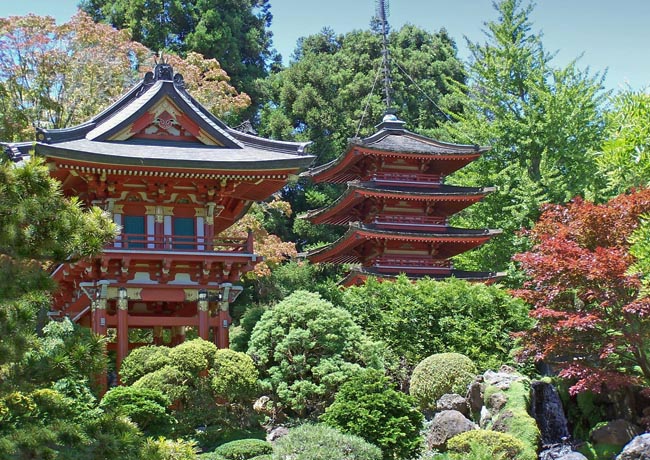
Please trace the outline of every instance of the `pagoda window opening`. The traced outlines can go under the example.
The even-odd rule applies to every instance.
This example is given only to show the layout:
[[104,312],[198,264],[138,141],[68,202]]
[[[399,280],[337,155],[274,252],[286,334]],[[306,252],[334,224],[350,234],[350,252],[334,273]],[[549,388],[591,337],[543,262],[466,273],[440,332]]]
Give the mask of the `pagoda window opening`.
[[196,222],[195,218],[189,217],[174,217],[172,221],[173,223],[173,249],[190,249],[194,250],[199,249],[199,245],[197,243],[196,226]]
[[124,215],[122,220],[123,230],[122,241],[126,249],[139,248],[144,248],[147,240],[146,229],[146,223],[145,216],[137,215]]

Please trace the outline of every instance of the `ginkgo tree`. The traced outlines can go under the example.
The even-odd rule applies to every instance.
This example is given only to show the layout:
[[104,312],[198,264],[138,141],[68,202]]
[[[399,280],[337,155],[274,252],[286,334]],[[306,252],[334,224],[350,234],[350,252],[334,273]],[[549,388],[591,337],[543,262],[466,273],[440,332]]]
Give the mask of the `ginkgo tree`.
[[640,225],[641,216],[650,212],[650,188],[625,195],[620,195],[601,205],[577,199],[566,205],[547,205],[539,221],[528,234],[534,243],[530,251],[514,256],[529,278],[523,288],[513,292],[532,305],[531,315],[536,321],[535,327],[520,335],[524,345],[522,356],[546,361],[561,368],[559,376],[573,380],[570,392],[574,394],[584,391],[600,392],[606,389],[611,390],[634,383],[650,385],[650,298],[642,283],[644,274],[639,272],[647,265],[648,252],[642,237],[647,231]]

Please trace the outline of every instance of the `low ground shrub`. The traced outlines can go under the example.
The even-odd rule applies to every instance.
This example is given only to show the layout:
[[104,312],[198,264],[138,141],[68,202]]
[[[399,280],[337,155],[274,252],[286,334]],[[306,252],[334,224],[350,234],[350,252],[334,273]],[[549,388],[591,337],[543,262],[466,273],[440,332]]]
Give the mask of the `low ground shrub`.
[[280,460],[290,458],[297,460],[380,460],[382,456],[381,450],[377,447],[356,436],[343,434],[333,428],[323,425],[304,424],[289,430],[289,433],[278,440],[274,447],[273,460]]
[[410,382],[410,393],[416,400],[422,410],[434,410],[438,399],[443,395],[450,393],[465,394],[469,385],[475,377],[477,370],[471,359],[459,353],[442,353],[432,355],[425,359],[416,366],[412,374]]
[[223,457],[229,460],[248,460],[258,456],[272,453],[273,449],[271,444],[266,441],[258,439],[242,439],[223,444],[214,450],[214,453]]

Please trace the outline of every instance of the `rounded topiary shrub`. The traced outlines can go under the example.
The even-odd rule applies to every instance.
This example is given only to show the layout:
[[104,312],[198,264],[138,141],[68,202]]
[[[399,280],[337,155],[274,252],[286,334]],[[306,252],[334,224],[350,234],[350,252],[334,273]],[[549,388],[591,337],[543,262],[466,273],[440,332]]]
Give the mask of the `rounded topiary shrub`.
[[169,354],[170,348],[163,346],[152,345],[137,348],[130,351],[122,363],[120,369],[120,378],[122,383],[129,386],[142,377],[158,370],[170,363]]
[[526,454],[527,450],[525,444],[510,434],[487,430],[472,430],[460,434],[447,441],[447,449],[451,452],[466,454],[470,453],[475,446],[481,446],[490,450],[491,455],[496,458],[503,458],[503,460],[523,460],[528,457],[521,456]]
[[214,454],[230,460],[248,460],[261,455],[271,454],[273,450],[272,445],[266,441],[258,439],[242,439],[229,442],[221,445],[214,450]]
[[288,434],[280,438],[275,444],[273,458],[280,459],[323,460],[379,460],[383,457],[381,450],[377,447],[356,436],[343,434],[333,428],[321,424],[315,425],[306,424],[290,429]]
[[211,387],[216,397],[229,401],[244,401],[255,398],[257,389],[258,372],[251,357],[243,353],[227,349],[220,349],[215,354],[214,366],[210,373],[211,379]]
[[174,422],[173,418],[169,413],[167,408],[170,404],[170,400],[160,390],[129,386],[114,387],[106,393],[98,406],[108,412],[113,412],[120,415],[128,416],[145,433],[150,435],[161,434],[171,427]]
[[442,353],[432,355],[420,362],[414,369],[410,382],[410,393],[416,400],[423,410],[434,410],[438,399],[443,395],[448,393],[465,394],[468,386],[473,380],[477,372],[475,364],[467,357],[458,353]]

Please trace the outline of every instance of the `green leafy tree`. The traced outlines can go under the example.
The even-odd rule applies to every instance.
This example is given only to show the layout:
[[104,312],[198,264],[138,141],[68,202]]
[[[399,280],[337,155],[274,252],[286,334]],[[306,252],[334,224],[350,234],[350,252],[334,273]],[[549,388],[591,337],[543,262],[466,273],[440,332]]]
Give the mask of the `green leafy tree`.
[[258,366],[263,387],[271,392],[275,401],[285,413],[302,417],[317,415],[331,402],[340,385],[346,381],[359,369],[362,362],[361,349],[364,334],[348,312],[336,307],[316,294],[305,291],[296,291],[266,312],[254,328],[249,344],[248,354],[254,359]]
[[626,192],[635,187],[648,186],[650,182],[650,128],[647,121],[650,116],[650,95],[643,92],[625,91],[613,98],[613,107],[606,114],[606,125],[605,138],[601,151],[597,153],[596,160],[599,170],[607,179],[607,193],[611,196]]
[[511,256],[525,248],[525,241],[515,235],[522,227],[529,229],[538,217],[540,204],[548,202],[563,203],[577,195],[596,197],[603,185],[590,152],[598,149],[602,141],[604,128],[603,107],[607,94],[603,90],[602,77],[580,70],[575,61],[562,68],[553,64],[552,55],[544,49],[541,35],[532,31],[531,15],[534,6],[526,0],[501,0],[494,3],[499,20],[486,23],[486,42],[469,44],[471,57],[468,69],[468,85],[457,88],[458,94],[466,94],[464,111],[456,116],[458,123],[444,125],[453,140],[491,145],[492,149],[480,159],[459,171],[449,180],[462,185],[496,186],[497,190],[480,203],[469,208],[454,221],[458,226],[480,228],[502,228],[504,233],[479,249],[457,258],[457,267],[502,270],[507,267]]
[[255,106],[259,99],[259,92],[256,88],[255,80],[267,76],[266,62],[280,59],[272,48],[272,35],[269,29],[272,17],[268,0],[178,0],[174,1],[160,0],[82,0],[79,7],[99,22],[105,22],[119,29],[127,29],[135,40],[155,51],[170,51],[184,56],[189,52],[197,52],[208,58],[216,58],[231,77],[234,86],[252,96]]
[[0,386],[8,380],[7,372],[19,362],[27,350],[37,345],[35,330],[43,325],[45,312],[49,307],[49,292],[54,288],[48,276],[49,267],[67,260],[73,260],[98,254],[106,243],[115,237],[116,227],[107,215],[98,208],[84,210],[77,200],[64,198],[59,183],[50,178],[48,169],[40,159],[31,159],[18,165],[8,161],[0,161],[0,320]]
[[381,372],[369,369],[358,374],[341,386],[334,401],[319,419],[325,423],[343,432],[356,435],[381,448],[384,460],[413,458],[420,450],[422,443],[420,433],[424,416],[415,408],[415,400],[407,395],[394,389],[390,381]]
[[431,354],[451,351],[465,354],[475,362],[480,369],[496,368],[509,359],[509,353],[515,344],[510,334],[529,327],[528,309],[524,303],[512,297],[500,287],[469,283],[458,279],[439,281],[428,279],[420,280],[414,283],[405,277],[400,277],[393,283],[382,283],[372,279],[362,286],[348,288],[343,292],[342,305],[374,340],[383,340],[391,350],[412,366]]

